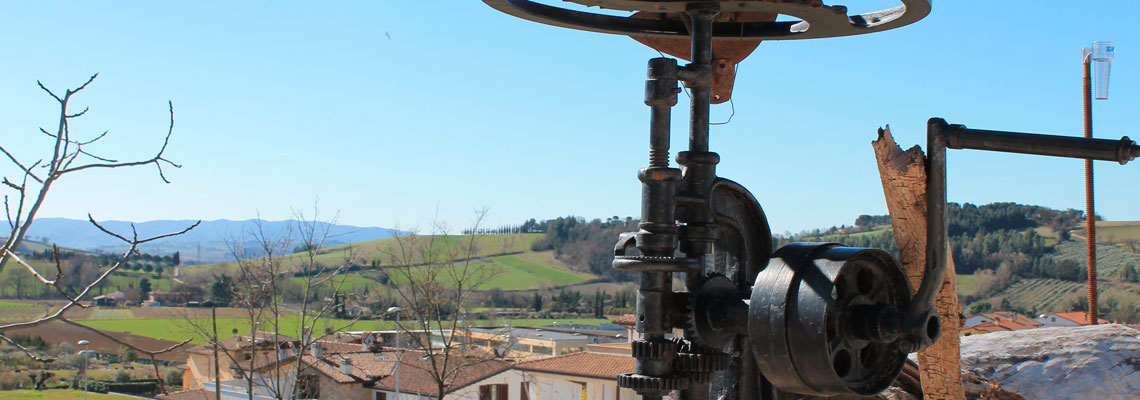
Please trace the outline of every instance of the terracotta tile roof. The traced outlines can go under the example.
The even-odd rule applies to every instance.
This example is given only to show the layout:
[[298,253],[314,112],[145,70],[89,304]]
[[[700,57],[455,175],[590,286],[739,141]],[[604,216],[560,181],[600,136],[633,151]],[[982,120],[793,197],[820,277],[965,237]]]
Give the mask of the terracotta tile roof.
[[[452,352],[451,357],[462,357],[449,361],[449,370],[453,371],[457,368],[462,368],[452,377],[447,389],[448,393],[455,391],[494,375],[507,370],[511,367],[509,363],[496,359],[486,359],[483,355],[465,356]],[[431,361],[422,359],[423,351],[405,351],[401,359],[401,368],[400,385],[401,391],[417,393],[423,395],[436,395],[436,386],[431,373]],[[388,390],[393,390],[395,386],[395,376],[388,376],[376,381],[373,387]]]
[[[1090,316],[1085,312],[1062,312],[1060,313],[1055,313],[1054,315],[1071,321],[1083,325],[1089,325],[1090,320]],[[1108,323],[1110,322],[1101,318],[1097,318],[1099,323]]]
[[631,327],[636,325],[636,316],[631,314],[626,314],[616,318],[611,321],[614,323],[620,325],[627,326]]
[[[219,349],[232,351],[247,347],[252,338],[250,335],[239,335],[230,338],[218,341]],[[273,337],[273,333],[269,332],[258,332],[256,336],[257,342],[262,343],[276,342],[280,345],[292,344],[299,339],[284,335],[277,335],[275,341]],[[209,351],[212,355],[212,345],[203,345],[194,348],[192,352],[198,353],[203,350]]]
[[[313,357],[307,352],[300,358],[301,362],[340,384],[371,383],[376,388],[391,390],[395,387],[396,352],[392,351],[375,352],[361,351],[362,346],[357,343],[350,346],[358,351],[331,353],[326,351],[320,359]],[[449,368],[453,371],[457,368],[462,368],[456,375],[452,376],[448,389],[449,393],[511,368],[509,363],[496,359],[484,359],[483,352],[476,356],[466,356],[453,352]],[[426,395],[436,395],[436,386],[431,374],[431,361],[423,359],[423,351],[405,350],[401,359],[401,370],[400,383],[401,391]],[[269,362],[260,363],[256,369],[262,371],[275,365],[276,357],[270,353],[267,357]],[[341,373],[341,366],[344,359],[349,359],[353,367],[350,375]],[[297,358],[291,357],[281,360],[281,366],[293,365]]]
[[632,351],[631,348],[631,342],[615,342],[617,343],[591,344],[587,345],[587,352],[622,355],[627,356],[631,356]]
[[170,393],[156,396],[156,399],[167,400],[211,400],[216,398],[214,391],[208,391],[204,389],[196,389],[194,390],[190,390]]
[[1041,326],[1044,323],[1037,321],[1031,317],[1013,312],[1004,311],[1000,312],[979,314],[992,320],[1013,321],[1030,328]]
[[521,370],[552,373],[585,377],[605,379],[616,379],[618,374],[635,372],[636,360],[630,356],[585,352],[580,352],[518,364],[514,367]]
[[322,348],[324,354],[351,353],[352,352],[364,352],[369,350],[364,345],[357,343],[351,343],[332,341],[318,341],[315,345],[319,344]]

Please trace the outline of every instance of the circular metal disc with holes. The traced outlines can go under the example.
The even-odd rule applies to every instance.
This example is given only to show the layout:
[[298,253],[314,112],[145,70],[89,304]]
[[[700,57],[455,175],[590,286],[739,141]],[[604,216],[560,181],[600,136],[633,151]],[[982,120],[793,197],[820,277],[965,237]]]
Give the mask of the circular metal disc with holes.
[[[846,7],[841,5],[827,6],[821,0],[798,1],[776,0],[717,1],[721,12],[754,12],[782,14],[799,18],[799,21],[748,22],[718,22],[713,25],[714,40],[784,40],[821,38],[847,36],[878,32],[908,25],[918,21],[928,15],[931,9],[931,0],[900,0],[901,6],[862,14],[848,15]],[[686,37],[690,34],[684,23],[678,20],[633,18],[570,10],[527,0],[482,0],[488,5],[504,13],[531,21],[562,27],[596,32],[646,37]],[[664,0],[569,0],[575,3],[609,9],[670,14],[684,12],[689,4],[708,3],[708,1]]]
[[842,394],[871,395],[888,387],[902,369],[907,356],[896,343],[880,343],[861,339],[852,333],[854,308],[888,306],[905,310],[910,300],[910,289],[900,267],[890,256],[881,250],[844,247],[836,244],[794,243],[778,250],[766,269],[757,276],[751,300],[748,323],[754,351],[762,372],[778,389],[797,393],[829,396]]

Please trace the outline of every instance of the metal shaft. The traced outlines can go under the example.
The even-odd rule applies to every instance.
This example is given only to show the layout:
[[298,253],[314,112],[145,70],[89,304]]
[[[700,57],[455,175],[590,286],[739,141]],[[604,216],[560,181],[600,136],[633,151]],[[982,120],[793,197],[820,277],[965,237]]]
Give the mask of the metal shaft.
[[1140,147],[1126,136],[1119,140],[1101,139],[1092,139],[1077,137],[971,129],[959,125],[950,125],[945,132],[946,147],[953,149],[970,149],[1049,156],[1109,161],[1113,161],[1124,164],[1140,155]]
[[[691,6],[688,12],[692,21],[691,34],[691,63],[685,67],[682,76],[691,91],[690,130],[689,150],[678,155],[678,162],[683,166],[682,191],[682,200],[686,202],[678,218],[686,224],[680,232],[680,248],[688,258],[700,260],[703,269],[705,257],[715,239],[715,220],[708,202],[716,175],[716,165],[719,161],[719,156],[709,151],[709,117],[712,76],[712,29],[717,10],[715,3]],[[699,276],[689,276],[686,283],[691,291],[695,291]]]
[[[716,154],[709,152],[709,119],[712,87],[713,27],[714,19],[718,12],[717,6],[713,4],[691,7],[688,11],[692,21],[690,63],[687,67],[694,77],[686,82],[691,94],[689,151],[678,160],[686,166],[683,182],[688,198],[710,199],[712,185],[716,177],[715,168],[719,158]],[[706,203],[688,207],[688,214],[685,218],[687,224],[682,234],[682,250],[688,258],[700,258],[701,271],[705,269],[705,255],[709,253],[712,243],[715,239],[714,220],[710,205]],[[705,400],[709,398],[709,384],[705,382],[694,382],[681,393],[681,398],[687,400]],[[703,273],[690,273],[686,274],[686,285],[690,292],[698,291]]]
[[[1085,159],[1086,225],[1087,248],[1089,324],[1097,324],[1099,311],[1097,298],[1096,261],[1096,239],[1094,198],[1093,159]],[[1084,57],[1083,66],[1084,71],[1083,82],[1084,137],[1092,140],[1092,98],[1091,75],[1091,54]]]

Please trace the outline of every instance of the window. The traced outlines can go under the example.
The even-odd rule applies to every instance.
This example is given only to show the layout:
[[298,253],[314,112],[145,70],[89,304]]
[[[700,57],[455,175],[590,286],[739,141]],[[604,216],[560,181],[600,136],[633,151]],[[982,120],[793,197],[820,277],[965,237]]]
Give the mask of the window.
[[529,382],[523,381],[524,382],[520,382],[520,400],[529,400]]
[[372,400],[387,400],[387,394],[383,392],[374,392],[374,399]]
[[508,400],[508,384],[492,384],[490,385],[483,385],[479,387],[479,400]]

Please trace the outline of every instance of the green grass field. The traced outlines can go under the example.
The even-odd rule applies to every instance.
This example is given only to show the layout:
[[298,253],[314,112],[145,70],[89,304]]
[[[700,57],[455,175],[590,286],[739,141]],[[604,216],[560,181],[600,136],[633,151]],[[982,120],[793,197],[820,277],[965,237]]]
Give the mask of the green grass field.
[[[27,390],[0,391],[0,399],[25,400],[67,400],[80,399],[84,398],[84,392],[80,390],[72,390],[44,390],[43,391]],[[91,400],[114,400],[137,399],[139,397],[109,394],[104,394],[89,392],[86,397]]]
[[969,275],[957,274],[957,292],[959,296],[967,296],[975,294],[978,290],[979,280],[977,276],[973,275]]
[[[398,251],[402,239],[404,246],[425,246],[435,249],[455,248],[469,245],[468,240],[474,240],[475,254],[479,256],[508,253],[518,253],[503,256],[491,257],[477,262],[488,262],[488,266],[500,273],[480,288],[487,289],[520,290],[576,284],[596,277],[592,275],[572,271],[569,266],[556,259],[551,252],[533,252],[529,250],[533,242],[541,238],[542,234],[516,234],[510,235],[444,236],[434,238],[432,243],[413,242],[417,240],[428,240],[424,236],[412,238],[389,238],[330,247],[319,252],[315,262],[328,266],[340,265],[350,258],[357,265],[370,265],[373,259],[381,265],[392,265],[391,254]],[[366,269],[344,275],[343,291],[363,291],[365,287],[378,288],[381,271]],[[304,254],[290,254],[283,259],[286,264],[306,262]],[[186,272],[193,269],[198,271],[225,268],[223,264],[184,267]],[[391,280],[398,283],[403,280],[395,273],[390,273]],[[160,287],[170,282],[166,279],[155,282]],[[303,278],[293,278],[294,282],[301,283]],[[463,257],[467,254],[456,254],[455,257]],[[419,258],[413,258],[411,262],[419,262]],[[128,282],[116,282],[117,286]]]
[[[212,328],[209,319],[132,319],[128,320],[85,320],[80,322],[88,326],[108,331],[127,332],[138,335],[167,340],[179,341],[189,339],[196,344],[205,344]],[[396,328],[394,321],[355,321],[326,319],[315,324],[315,332],[323,332],[327,328],[352,331],[391,330]],[[568,318],[564,319],[518,319],[510,321],[513,326],[530,327],[556,324],[590,324],[609,323],[607,319],[581,318]],[[233,337],[235,329],[238,334],[245,335],[251,332],[249,320],[241,318],[218,318],[218,338],[223,339]],[[295,337],[300,335],[301,319],[295,315],[279,319],[279,333]],[[507,325],[507,320],[473,320],[467,321],[473,326],[482,327]],[[260,331],[272,331],[272,325],[270,320],[262,321]]]
[[[594,278],[592,275],[578,273],[549,266],[549,262],[554,260],[550,251],[542,253],[528,253],[492,258],[492,265],[499,269],[500,273],[483,286],[482,289],[496,288],[507,290],[521,290],[575,284]],[[550,260],[542,260],[546,256]]]
[[[329,247],[320,250],[316,258],[317,262],[326,265],[339,265],[350,259],[361,265],[368,265],[371,260],[377,260],[381,265],[391,264],[391,255],[399,253],[400,244],[410,247],[427,246],[434,250],[449,248],[465,249],[470,240],[474,240],[475,256],[482,256],[510,252],[529,251],[531,244],[543,236],[541,234],[513,234],[509,235],[445,236],[435,237],[430,245],[418,241],[433,239],[427,236],[388,238]],[[284,262],[305,262],[305,253],[287,255]],[[419,259],[412,258],[412,263],[419,262]],[[456,255],[465,258],[466,253]]]
[[1105,222],[1098,222],[1096,227],[1097,239],[1098,242],[1104,242],[1121,243],[1127,240],[1140,241],[1140,223],[1132,221],[1125,222],[1123,221],[1107,221]]

